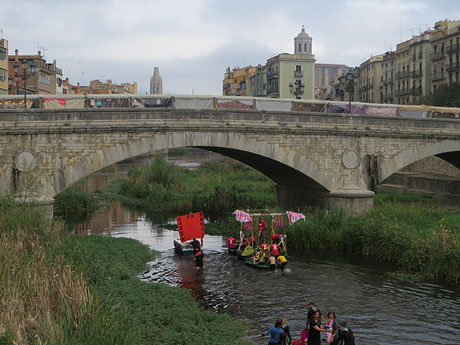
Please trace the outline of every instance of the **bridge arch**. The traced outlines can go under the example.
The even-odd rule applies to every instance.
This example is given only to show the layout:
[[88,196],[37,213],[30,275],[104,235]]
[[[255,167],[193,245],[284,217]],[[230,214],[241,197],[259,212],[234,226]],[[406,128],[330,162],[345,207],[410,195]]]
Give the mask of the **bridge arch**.
[[409,149],[402,150],[397,154],[392,157],[385,160],[380,168],[380,181],[383,181],[395,173],[415,162],[431,156],[437,156],[440,158],[445,160],[460,169],[460,141],[456,140],[445,140],[443,141],[432,142]]
[[280,186],[318,193],[327,193],[331,188],[324,172],[311,164],[303,157],[299,157],[293,150],[284,149],[278,145],[259,140],[256,136],[230,132],[222,133],[209,132],[189,133],[171,131],[160,133],[150,133],[150,135],[132,139],[96,150],[82,156],[72,164],[61,164],[61,168],[53,172],[52,176],[47,180],[41,181],[47,194],[53,197],[83,178],[106,167],[129,158],[173,148],[188,147],[195,147],[219,153],[237,160],[259,171],[274,181]]

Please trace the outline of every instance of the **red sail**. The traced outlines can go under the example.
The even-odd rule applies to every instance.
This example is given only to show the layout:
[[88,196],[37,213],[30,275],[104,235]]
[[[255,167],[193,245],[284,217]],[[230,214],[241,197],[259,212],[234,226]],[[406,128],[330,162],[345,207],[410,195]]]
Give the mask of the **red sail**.
[[181,241],[184,242],[193,239],[203,238],[205,233],[204,228],[204,216],[203,212],[195,212],[197,213],[192,213],[177,217],[176,219]]

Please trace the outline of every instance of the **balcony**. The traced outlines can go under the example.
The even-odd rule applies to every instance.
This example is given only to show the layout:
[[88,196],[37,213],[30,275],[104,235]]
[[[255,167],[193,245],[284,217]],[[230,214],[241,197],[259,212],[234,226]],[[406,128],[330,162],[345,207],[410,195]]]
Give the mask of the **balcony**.
[[294,71],[294,76],[295,78],[299,78],[303,77],[303,72],[301,71]]
[[402,89],[395,90],[395,96],[401,96],[406,95],[410,92],[407,91],[409,90],[404,88]]
[[363,92],[368,90],[369,88],[369,86],[367,85],[363,85],[365,86],[360,87],[359,91],[362,91]]
[[268,70],[267,73],[267,78],[269,79],[276,78],[278,77],[278,73],[279,72],[275,71]]
[[444,51],[439,51],[441,52],[437,52],[430,54],[430,59],[432,60],[436,60],[444,58]]
[[449,72],[458,71],[459,69],[459,63],[457,62],[453,63],[451,63],[446,65],[446,70]]
[[422,87],[420,86],[418,87],[413,87],[410,92],[411,94],[411,95],[415,96],[422,95]]
[[406,70],[401,72],[401,71],[396,73],[396,79],[400,79],[409,77],[410,73],[409,74],[409,70]]
[[411,78],[415,78],[422,77],[423,74],[421,70],[415,70],[417,71],[412,71],[410,74]]
[[448,46],[446,49],[447,54],[452,54],[458,52],[459,52],[459,44],[455,44]]
[[432,76],[432,81],[436,81],[444,79],[445,77],[443,72],[436,72],[438,73],[433,73]]

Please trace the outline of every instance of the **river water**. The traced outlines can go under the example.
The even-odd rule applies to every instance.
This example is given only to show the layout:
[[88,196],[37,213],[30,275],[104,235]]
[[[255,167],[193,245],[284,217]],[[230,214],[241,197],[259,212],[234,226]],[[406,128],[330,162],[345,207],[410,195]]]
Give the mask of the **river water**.
[[[306,321],[306,305],[309,300],[313,300],[323,313],[335,311],[339,321],[345,321],[356,334],[358,344],[460,344],[460,289],[458,285],[439,284],[432,282],[413,283],[400,280],[391,275],[396,268],[379,263],[369,258],[350,256],[334,252],[289,251],[288,269],[284,272],[273,273],[251,268],[228,254],[223,246],[225,240],[218,236],[205,236],[204,243],[206,262],[204,269],[196,271],[191,257],[174,254],[173,239],[178,237],[177,232],[163,229],[147,220],[143,215],[125,209],[118,203],[113,203],[109,208],[98,212],[88,224],[83,227],[83,233],[133,238],[160,252],[161,256],[150,264],[152,268],[140,278],[149,283],[162,283],[189,289],[191,293],[203,307],[218,312],[226,312],[246,322],[250,330],[249,335],[256,344],[268,344],[268,338],[259,335],[272,326],[276,318],[285,317],[289,320],[292,337],[296,340]],[[113,175],[95,174],[87,180],[88,190],[102,188]]]

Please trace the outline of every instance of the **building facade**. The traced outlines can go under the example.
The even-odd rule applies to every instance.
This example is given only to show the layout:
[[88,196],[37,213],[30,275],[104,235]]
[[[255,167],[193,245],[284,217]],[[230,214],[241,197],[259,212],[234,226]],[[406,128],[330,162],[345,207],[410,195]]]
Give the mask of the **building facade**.
[[9,88],[8,67],[8,41],[5,39],[0,39],[0,94],[8,94]]
[[15,55],[8,55],[8,71],[11,84],[10,90],[12,94],[52,94],[55,88],[52,84],[54,79],[55,71],[52,70],[51,64],[47,64],[46,61],[39,50],[37,55],[19,55],[18,49],[15,50]]
[[342,64],[315,64],[315,86],[314,91],[315,95],[315,99],[326,100],[332,100],[341,95],[336,94],[337,88],[333,88],[337,83],[338,79],[341,75],[345,74],[349,71],[350,67]]
[[371,58],[362,63],[359,68],[358,77],[358,83],[359,91],[358,98],[360,102],[380,103],[382,102],[383,94],[382,87],[383,89],[383,71],[382,67],[383,59],[383,54]]
[[252,76],[256,73],[257,67],[249,66],[241,68],[234,68],[232,71],[229,66],[225,73],[223,83],[223,96],[251,96],[251,80]]

